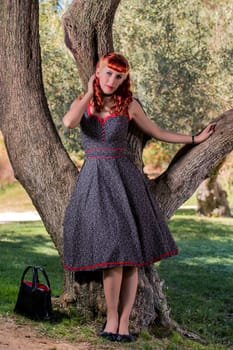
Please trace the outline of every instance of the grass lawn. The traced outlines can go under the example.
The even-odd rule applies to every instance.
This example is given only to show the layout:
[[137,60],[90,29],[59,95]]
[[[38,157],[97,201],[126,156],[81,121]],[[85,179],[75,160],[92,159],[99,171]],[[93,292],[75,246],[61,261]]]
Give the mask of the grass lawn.
[[11,183],[3,185],[0,185],[0,212],[8,212],[6,211],[18,212],[31,211],[35,210],[35,209],[29,197],[24,189],[19,183],[19,182],[16,181]]
[[85,319],[82,315],[78,315],[75,310],[61,310],[56,322],[51,324],[44,322],[37,323],[12,314],[17,295],[21,275],[24,268],[29,264],[41,265],[45,267],[51,282],[53,297],[61,294],[63,274],[58,255],[52,243],[41,222],[25,223],[14,223],[0,225],[0,286],[0,315],[14,317],[16,321],[29,323],[40,332],[55,338],[65,338],[72,341],[86,340],[95,345],[96,349],[169,350],[220,350],[233,349],[233,305],[232,301],[233,289],[233,219],[212,219],[200,218],[191,210],[179,210],[170,222],[170,227],[176,239],[180,249],[180,255],[164,260],[157,264],[161,279],[165,279],[165,290],[171,310],[172,318],[190,331],[196,332],[207,341],[206,345],[183,338],[179,334],[175,333],[165,339],[155,339],[144,331],[138,341],[132,345],[107,344],[96,336],[96,322]]
[[[58,253],[57,253],[49,236],[46,232],[42,223],[38,221],[36,222],[4,224],[0,225],[0,239],[1,243],[0,248],[0,284],[2,288],[0,290],[0,297],[1,301],[0,312],[8,312],[13,310],[22,272],[27,265],[39,265],[44,266],[52,282],[53,295],[60,295],[62,284],[62,267],[59,261]],[[30,272],[27,276],[31,279]]]
[[178,323],[199,334],[213,343],[223,343],[228,348],[233,345],[233,304],[232,300],[233,288],[233,219],[223,218],[202,218],[195,215],[194,211],[179,210],[171,221],[170,226],[180,249],[180,254],[174,258],[161,261],[159,265],[159,269],[160,277],[165,279],[167,287],[167,295],[170,302],[173,317]]

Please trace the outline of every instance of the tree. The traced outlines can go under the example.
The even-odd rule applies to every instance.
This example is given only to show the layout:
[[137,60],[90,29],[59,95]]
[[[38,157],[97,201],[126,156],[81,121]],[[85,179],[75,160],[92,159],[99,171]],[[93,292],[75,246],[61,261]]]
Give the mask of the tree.
[[[27,191],[39,213],[62,259],[63,253],[62,249],[63,235],[62,224],[65,209],[77,175],[77,170],[63,146],[53,123],[47,104],[42,81],[38,23],[39,6],[37,0],[14,1],[0,0],[0,79],[1,83],[0,98],[0,126],[14,171],[15,176]],[[233,124],[232,120],[233,110],[223,113],[219,118],[215,134],[203,144],[196,146],[184,146],[171,163],[167,171],[151,183],[155,192],[165,217],[169,218],[176,209],[191,195],[198,185],[233,147]],[[74,1],[64,17],[64,29],[66,43],[75,57],[81,78],[84,84],[92,72],[98,56],[113,49],[111,30],[115,12],[120,0],[102,0],[101,2],[80,0]],[[150,326],[153,331],[159,324],[167,330],[175,326],[170,318],[165,296],[162,290],[162,284],[154,267],[150,266],[141,271],[138,294],[132,317],[137,330]],[[64,272],[64,289],[63,302],[75,301],[84,311],[84,307],[95,315],[104,312],[102,288],[98,282],[83,283],[79,275]],[[129,133],[129,150],[140,167],[144,136],[133,124]]]
[[[161,1],[145,0],[126,0],[120,4],[115,21],[115,42],[119,51],[123,51],[130,60],[132,67],[132,77],[142,103],[147,112],[160,126],[176,130],[182,130],[188,133],[196,132],[212,119],[218,115],[219,111],[229,108],[232,102],[232,79],[230,54],[232,43],[232,26],[228,18],[232,17],[231,5],[224,0],[214,4],[207,2],[192,0],[177,0],[171,1],[167,0]],[[222,210],[228,204],[224,198],[225,192],[220,191],[219,185],[211,177],[210,186],[199,186],[197,201],[202,213],[206,213],[209,204],[209,213],[214,212],[229,214],[229,208]],[[171,160],[175,150],[174,145],[163,144],[164,154],[168,149]],[[158,147],[158,141],[154,142],[154,147]],[[213,200],[213,193],[215,187]]]
[[[220,173],[222,172],[226,183],[229,187],[229,179],[232,172],[232,166],[229,167],[229,161],[232,157],[233,153],[231,152],[227,157],[222,160],[214,170],[209,175],[209,177],[202,182],[197,191],[197,210],[199,214],[207,216],[221,216],[230,217],[232,216],[229,203],[227,199],[227,193],[222,187],[221,183],[218,179]],[[226,168],[229,170],[226,173]]]
[[69,130],[64,127],[62,121],[62,117],[72,101],[82,93],[82,87],[74,61],[65,46],[63,38],[63,33],[61,23],[61,19],[62,13],[61,6],[65,6],[65,1],[58,1],[40,1],[40,41],[42,61],[43,82],[47,99],[52,117],[63,143],[69,152],[74,152],[80,149],[80,140],[79,133],[77,130]]
[[114,30],[115,46],[131,60],[133,82],[139,93],[139,97],[145,106],[149,115],[162,126],[180,130],[180,128],[195,132],[212,117],[216,117],[221,110],[231,103],[231,91],[228,84],[223,84],[224,79],[232,80],[229,74],[223,68],[223,51],[229,50],[232,39],[230,32],[231,25],[227,19],[232,14],[231,5],[223,0],[213,5],[199,0],[173,0],[171,6],[171,1],[167,0],[162,1],[144,0],[126,0],[119,5],[114,24]]
[[197,193],[197,200],[198,206],[197,210],[199,214],[207,216],[219,216],[232,217],[231,212],[229,204],[227,200],[227,194],[225,190],[223,190],[220,184],[215,177],[210,177],[204,181],[199,187]]

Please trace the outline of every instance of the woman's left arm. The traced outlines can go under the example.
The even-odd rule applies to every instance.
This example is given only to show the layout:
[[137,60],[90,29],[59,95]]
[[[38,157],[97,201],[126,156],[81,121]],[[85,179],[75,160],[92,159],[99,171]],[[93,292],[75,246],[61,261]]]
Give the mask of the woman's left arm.
[[135,100],[133,100],[129,107],[129,115],[131,120],[132,118],[135,122],[144,132],[152,137],[162,141],[173,143],[181,143],[185,144],[192,143],[200,143],[204,141],[214,132],[216,123],[212,123],[207,126],[200,134],[195,136],[193,140],[193,135],[187,135],[181,134],[160,128],[160,127],[149,119],[144,112],[140,104]]

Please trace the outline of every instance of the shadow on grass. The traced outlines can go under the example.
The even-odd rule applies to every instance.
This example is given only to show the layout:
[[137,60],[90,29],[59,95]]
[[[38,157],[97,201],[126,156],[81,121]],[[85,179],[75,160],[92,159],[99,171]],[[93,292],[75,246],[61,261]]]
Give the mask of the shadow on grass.
[[[166,292],[172,312],[172,318],[189,330],[196,332],[213,343],[223,343],[230,349],[233,342],[233,305],[232,301],[233,281],[233,229],[232,220],[208,220],[193,216],[178,215],[168,223],[180,249],[180,255],[164,260],[157,264],[160,277],[166,281]],[[60,294],[63,282],[63,271],[58,254],[44,228],[42,223],[24,223],[0,225],[0,286],[0,301],[0,313],[12,312],[16,301],[21,276],[25,267],[30,264],[44,266],[48,274],[51,284],[53,297]],[[55,307],[54,322],[69,326],[74,322],[74,315],[64,312]],[[78,318],[77,323],[83,322]]]
[[[63,272],[59,256],[52,242],[50,237],[46,232],[42,223],[41,222],[35,223],[15,223],[0,225],[0,257],[1,255],[0,264],[0,295],[1,303],[0,312],[10,312],[13,310],[16,300],[22,274],[27,265],[39,265],[44,267],[49,277],[52,291],[52,295],[58,295],[60,294],[63,282]],[[28,271],[27,279],[31,279],[31,273]]]
[[166,281],[168,299],[172,310],[172,316],[177,322],[207,338],[227,344],[233,344],[233,305],[232,301],[233,281],[233,233],[232,220],[208,220],[197,217],[193,219],[180,217],[175,217],[169,224],[180,249],[180,254],[170,259],[166,259],[160,262],[158,270],[161,278]]

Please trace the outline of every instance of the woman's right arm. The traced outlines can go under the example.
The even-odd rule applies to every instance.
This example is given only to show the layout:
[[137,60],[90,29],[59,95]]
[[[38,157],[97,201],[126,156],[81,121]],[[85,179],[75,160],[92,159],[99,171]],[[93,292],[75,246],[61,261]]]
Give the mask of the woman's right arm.
[[63,122],[66,128],[68,128],[72,129],[78,126],[87,107],[88,102],[92,99],[93,95],[93,81],[95,77],[95,75],[93,75],[90,79],[88,83],[88,90],[84,96],[80,99],[75,99],[72,103],[69,110],[68,111],[64,116],[63,118]]

